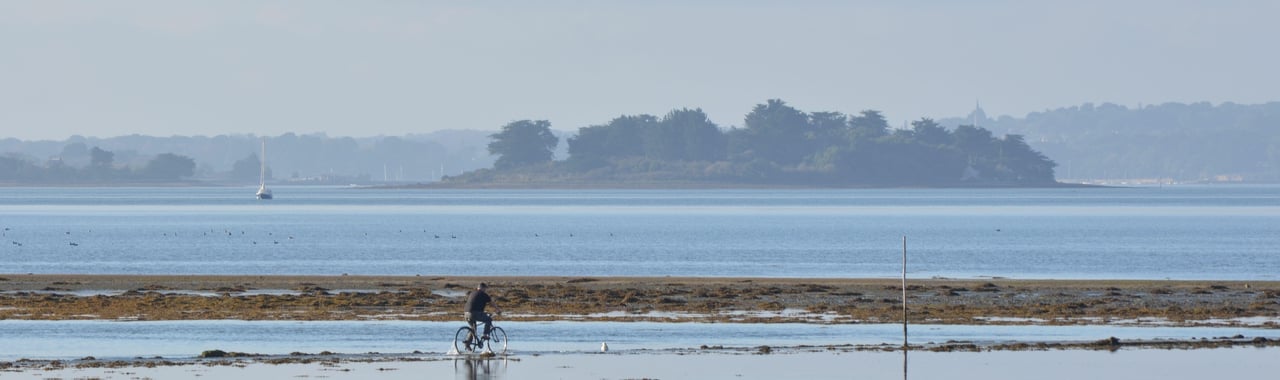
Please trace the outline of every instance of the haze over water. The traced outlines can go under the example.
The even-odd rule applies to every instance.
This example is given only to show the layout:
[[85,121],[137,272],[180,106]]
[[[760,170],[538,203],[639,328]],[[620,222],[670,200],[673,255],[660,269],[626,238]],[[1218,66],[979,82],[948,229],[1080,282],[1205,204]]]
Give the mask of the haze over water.
[[909,236],[910,277],[957,277],[1274,280],[1280,268],[1280,186],[1181,186],[1158,188],[1005,189],[722,190],[379,190],[302,187],[277,189],[278,200],[257,202],[247,188],[0,188],[0,227],[4,227],[0,273],[251,274],[659,276],[889,277],[900,274],[901,236]]

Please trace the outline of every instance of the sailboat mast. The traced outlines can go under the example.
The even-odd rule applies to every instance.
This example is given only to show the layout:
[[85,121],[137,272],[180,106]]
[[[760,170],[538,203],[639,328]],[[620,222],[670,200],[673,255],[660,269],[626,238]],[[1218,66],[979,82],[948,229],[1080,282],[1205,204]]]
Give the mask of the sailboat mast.
[[265,186],[266,151],[265,146],[266,141],[266,137],[263,137],[261,151],[262,149],[262,158],[260,161],[261,166],[260,171],[260,186]]
[[265,146],[267,138],[263,136],[262,141],[262,153],[260,161],[261,166],[260,169],[260,186],[257,193],[257,198],[265,200],[273,199],[273,197],[270,190],[266,188],[265,184],[266,164],[266,146]]

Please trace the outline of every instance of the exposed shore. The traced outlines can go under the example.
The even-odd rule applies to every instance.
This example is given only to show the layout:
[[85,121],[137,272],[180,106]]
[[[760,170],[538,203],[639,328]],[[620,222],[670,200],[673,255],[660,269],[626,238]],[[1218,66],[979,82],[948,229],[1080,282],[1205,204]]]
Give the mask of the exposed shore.
[[[0,274],[0,319],[66,320],[71,319],[182,320],[223,319],[262,320],[346,320],[383,319],[457,321],[469,288],[486,281],[505,312],[503,320],[543,320],[755,322],[868,323],[901,321],[901,288],[899,279],[691,278],[661,277],[594,277],[320,276],[197,276]],[[1266,319],[1249,323],[1255,327],[1280,328],[1274,319],[1280,314],[1280,282],[1082,280],[941,279],[910,279],[907,286],[909,319],[918,323],[955,324],[1089,324],[1150,322],[1176,326],[1244,324],[1249,317]]]
[[639,180],[617,181],[572,181],[568,180],[556,181],[527,180],[511,182],[445,182],[366,186],[365,188],[386,189],[496,189],[500,190],[543,189],[654,190],[771,189],[879,189],[894,188],[979,189],[1024,188],[1104,188],[1112,186],[1092,184],[1061,182],[1030,184],[984,183],[958,183],[929,185],[879,184],[832,184],[810,183],[767,183],[679,180],[663,181],[647,181]]

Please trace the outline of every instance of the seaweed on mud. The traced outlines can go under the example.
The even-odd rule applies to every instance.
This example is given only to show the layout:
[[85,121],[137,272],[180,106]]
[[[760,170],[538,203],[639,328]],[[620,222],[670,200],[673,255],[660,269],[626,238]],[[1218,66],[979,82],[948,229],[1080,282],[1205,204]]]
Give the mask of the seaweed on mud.
[[266,355],[240,352],[230,352],[217,349],[212,350],[208,350],[201,352],[202,353],[196,357],[201,358],[239,358],[258,357],[262,357]]
[[[692,321],[741,321],[740,311],[808,310],[796,315],[744,319],[753,322],[812,322],[815,314],[830,313],[837,316],[822,323],[851,323],[898,320],[901,315],[901,289],[881,281],[868,280],[832,281],[795,281],[766,279],[711,281],[594,281],[566,284],[566,279],[513,279],[499,286],[494,295],[516,320],[552,320],[570,316],[581,319],[643,320],[645,311],[688,313],[680,318]],[[227,281],[194,284],[185,280],[146,282],[156,286],[128,285],[124,294],[81,296],[27,291],[53,285],[54,281],[30,284],[0,296],[0,319],[82,319],[85,314],[104,319],[133,318],[155,320],[228,319],[267,320],[346,320],[368,318],[419,320],[454,320],[463,300],[430,293],[432,289],[462,287],[443,280],[430,281],[416,280],[407,291],[393,292],[379,285],[400,285],[406,281],[389,280],[359,281],[336,277],[312,282],[274,281],[285,286],[302,286],[302,294],[273,294],[208,296],[196,294],[156,293],[155,289],[200,286],[206,288],[231,287]],[[1157,318],[1189,326],[1205,320],[1238,317],[1273,317],[1280,314],[1280,283],[1252,283],[1249,292],[1215,292],[1207,303],[1206,296],[1189,294],[1192,289],[1210,289],[1210,282],[1119,284],[1103,282],[1093,287],[1062,283],[1031,283],[1014,287],[1004,280],[989,282],[938,280],[936,284],[909,285],[910,318],[944,324],[969,323],[996,324],[1029,323],[985,318],[1006,317],[1041,320],[1049,324],[1091,324],[1120,319]],[[622,308],[628,315],[593,316]],[[356,291],[331,294],[326,288],[351,289]],[[1262,327],[1276,328],[1280,326],[1265,320]],[[262,286],[236,282],[236,287]],[[86,284],[76,289],[99,289]]]

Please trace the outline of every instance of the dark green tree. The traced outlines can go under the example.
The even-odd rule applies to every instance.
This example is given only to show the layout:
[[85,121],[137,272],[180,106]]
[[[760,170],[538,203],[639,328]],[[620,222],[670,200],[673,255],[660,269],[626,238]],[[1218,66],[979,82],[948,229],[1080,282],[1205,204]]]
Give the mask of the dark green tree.
[[0,179],[7,180],[24,180],[35,179],[40,170],[35,165],[28,161],[18,157],[4,156],[0,156]]
[[501,156],[495,161],[494,168],[499,169],[507,169],[552,161],[555,148],[560,140],[550,130],[550,122],[545,120],[532,121],[528,120],[521,120],[512,122],[502,127],[501,131],[490,136],[493,140],[488,146],[489,154]]
[[998,159],[998,151],[995,140],[990,131],[970,125],[959,125],[953,132],[954,144],[966,157],[968,166],[982,174],[992,174],[995,169],[995,163]]
[[642,144],[642,134],[644,130],[655,127],[659,121],[656,116],[645,114],[630,116],[621,116],[610,121],[607,127],[608,132],[604,139],[603,149],[606,156],[613,157],[631,157],[644,155],[644,148]]
[[807,143],[807,136],[811,136],[808,115],[788,105],[780,99],[772,99],[763,104],[757,104],[745,118],[745,127],[741,142],[732,145],[743,151],[733,153],[747,159],[759,158],[782,165],[793,165],[800,162],[807,156],[813,153]]
[[114,158],[115,154],[110,151],[106,151],[96,146],[89,150],[90,164],[84,170],[86,177],[98,180],[109,180],[127,177],[127,170],[123,169],[119,170],[114,167]]
[[139,174],[143,178],[157,180],[177,180],[186,177],[191,177],[194,173],[195,165],[194,160],[188,157],[169,153],[164,153],[157,156],[148,162]]
[[[230,175],[231,179],[250,182],[258,182],[261,172],[261,161],[259,157],[255,152],[248,156],[233,163]],[[270,178],[269,171],[267,178]]]
[[107,151],[95,146],[89,151],[90,159],[90,166],[97,168],[110,168],[113,166],[114,156],[114,152]]
[[1032,150],[1021,135],[1011,134],[998,141],[1000,155],[999,156],[998,169],[1003,172],[1005,180],[1020,183],[1049,183],[1054,182],[1054,168],[1058,165],[1039,152]]
[[[727,141],[724,135],[715,124],[711,122],[705,113],[700,109],[684,109],[670,111],[660,122],[661,130],[664,135],[659,141],[665,145],[666,159],[693,161],[715,161],[724,159],[726,152]],[[647,149],[650,141],[645,139]]]
[[90,157],[90,151],[86,144],[82,142],[75,142],[65,146],[60,153],[59,157],[64,164],[80,167],[86,164]]
[[569,163],[579,169],[589,169],[606,165],[610,159],[641,156],[645,155],[643,136],[646,131],[659,128],[657,118],[651,115],[623,115],[612,120],[606,124],[580,128],[577,135],[568,139]]
[[912,136],[915,140],[927,145],[951,145],[954,141],[950,132],[933,120],[929,118],[922,118],[919,120],[911,122],[912,128],[911,132]]
[[806,138],[808,147],[806,149],[812,152],[822,152],[833,146],[843,145],[847,142],[849,135],[848,120],[848,116],[842,113],[834,112],[814,112],[809,114],[810,131]]
[[887,121],[879,111],[873,110],[864,110],[857,116],[851,117],[849,121],[852,137],[855,139],[876,139],[888,135],[889,126]]
[[813,112],[809,114],[810,128],[814,137],[822,139],[837,137],[843,138],[848,132],[848,123],[849,117],[843,113],[835,112]]

